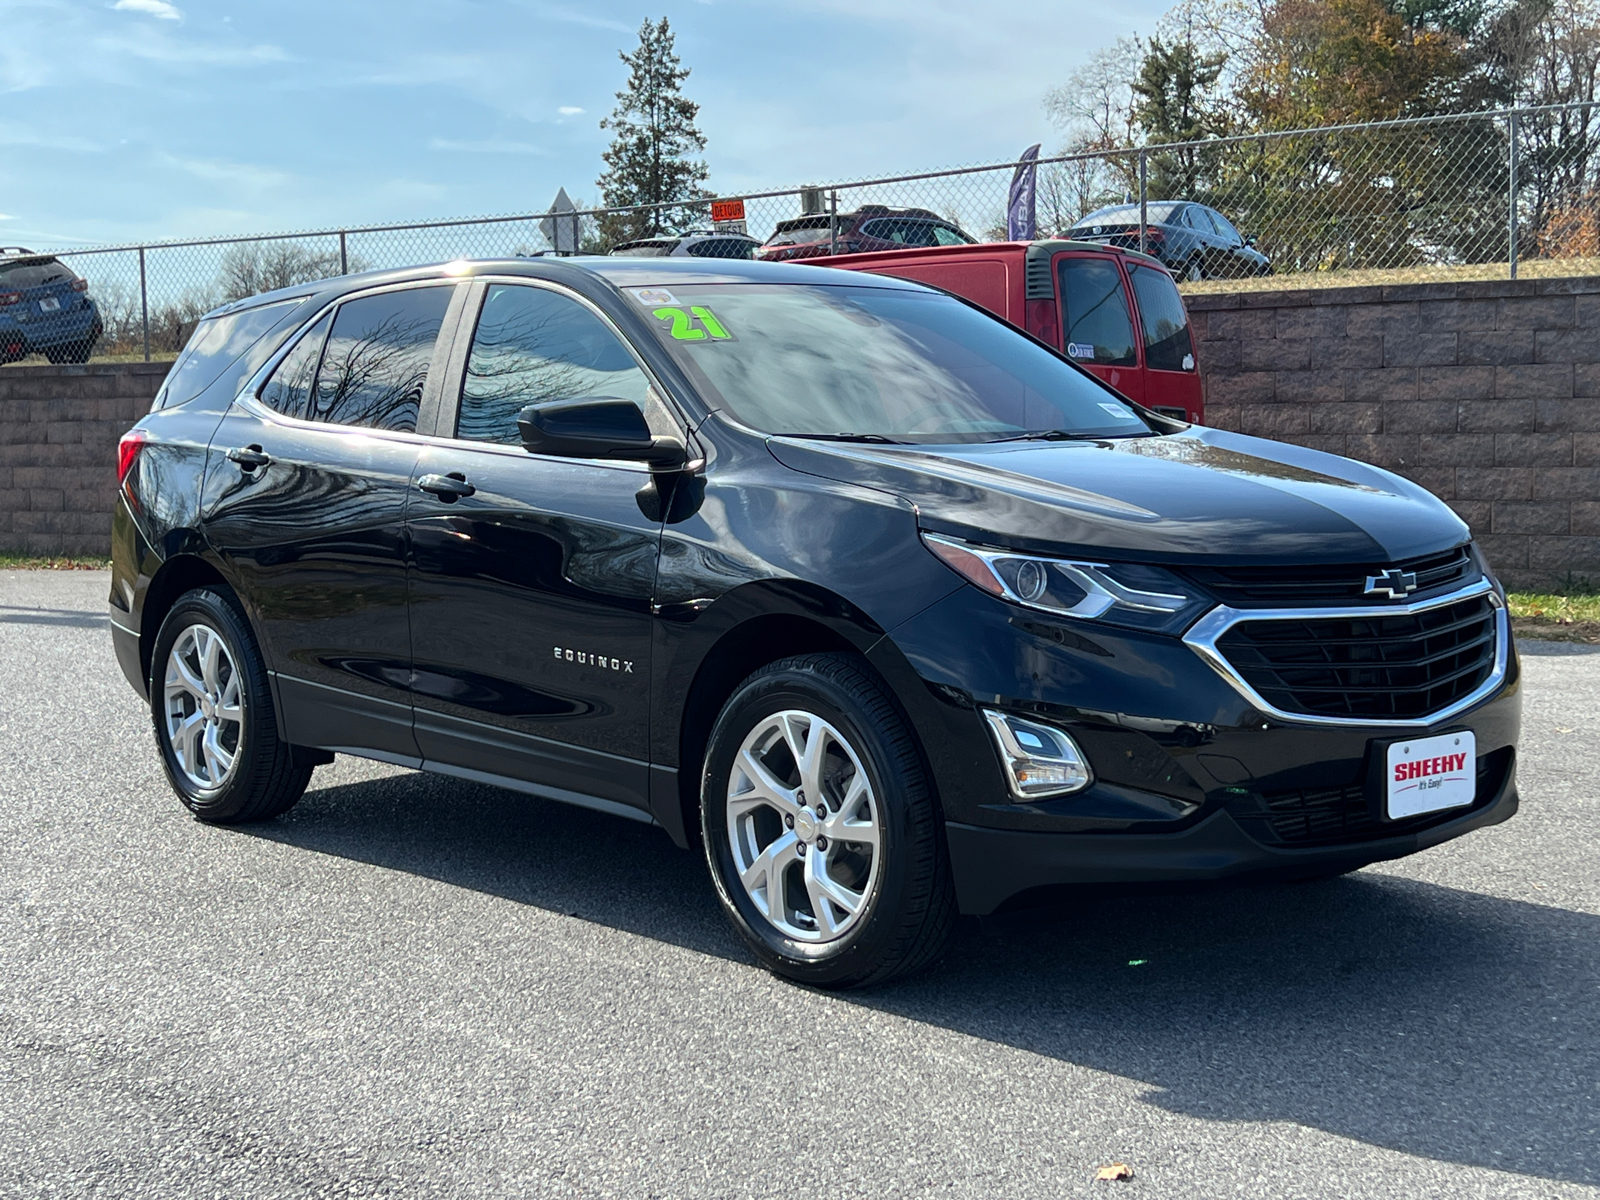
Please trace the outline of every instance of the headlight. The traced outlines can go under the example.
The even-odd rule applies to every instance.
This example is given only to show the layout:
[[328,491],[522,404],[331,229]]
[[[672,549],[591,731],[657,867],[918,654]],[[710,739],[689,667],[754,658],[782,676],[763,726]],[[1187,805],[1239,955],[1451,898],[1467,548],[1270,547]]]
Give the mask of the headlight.
[[1175,574],[1161,568],[1137,564],[1101,563],[1040,556],[981,546],[925,531],[921,536],[929,549],[952,569],[983,590],[1014,603],[1067,616],[1159,632],[1178,632],[1209,603],[1205,597]]

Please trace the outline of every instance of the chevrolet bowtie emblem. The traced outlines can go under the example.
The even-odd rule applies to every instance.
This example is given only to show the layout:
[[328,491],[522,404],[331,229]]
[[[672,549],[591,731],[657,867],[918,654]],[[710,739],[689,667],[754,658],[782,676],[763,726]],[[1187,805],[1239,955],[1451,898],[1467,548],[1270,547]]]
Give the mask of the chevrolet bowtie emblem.
[[1375,576],[1367,577],[1365,595],[1380,595],[1387,594],[1390,599],[1400,599],[1415,591],[1418,585],[1416,574],[1394,568],[1390,568]]

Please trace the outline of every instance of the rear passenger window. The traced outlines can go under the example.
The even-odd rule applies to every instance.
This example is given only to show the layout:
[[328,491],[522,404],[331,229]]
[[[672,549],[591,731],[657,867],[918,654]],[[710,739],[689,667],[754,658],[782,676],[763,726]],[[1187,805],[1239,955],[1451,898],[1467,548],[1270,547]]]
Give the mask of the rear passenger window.
[[309,418],[334,424],[408,432],[416,429],[421,397],[443,320],[453,292],[453,284],[391,291],[348,301],[337,309],[316,379]]
[[307,417],[312,389],[332,318],[329,314],[323,316],[293,347],[279,364],[259,394],[260,401],[273,410],[289,417],[303,419]]
[[1087,364],[1107,366],[1133,366],[1137,360],[1132,324],[1121,274],[1115,262],[1100,258],[1066,257],[1058,263],[1059,291],[1063,299],[1066,353],[1075,360]]
[[1158,370],[1193,371],[1195,367],[1191,337],[1185,307],[1170,276],[1163,271],[1137,266],[1129,266],[1142,323],[1147,367]]
[[614,397],[633,401],[646,411],[648,380],[626,346],[599,317],[574,299],[542,288],[514,285],[494,285],[488,290],[469,354],[457,425],[459,439],[517,445],[522,441],[515,419],[522,408],[533,403],[588,397]]

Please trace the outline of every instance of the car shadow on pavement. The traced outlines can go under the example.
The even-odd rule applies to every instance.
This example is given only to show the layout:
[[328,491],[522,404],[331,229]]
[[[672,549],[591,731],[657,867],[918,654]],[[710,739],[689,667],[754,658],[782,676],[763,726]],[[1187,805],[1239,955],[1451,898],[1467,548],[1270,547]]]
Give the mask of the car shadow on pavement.
[[[841,997],[848,1002],[1147,1083],[1146,1103],[1211,1121],[1288,1121],[1403,1153],[1592,1186],[1600,1184],[1600,916],[1468,892],[1370,871],[1315,884],[1133,892],[1087,891],[1063,896],[1047,909],[962,922],[942,964],[910,981]],[[276,841],[432,878],[740,962],[754,962],[725,925],[697,855],[678,851],[657,829],[488,787],[423,775],[404,775],[312,792],[287,818],[250,831]]]

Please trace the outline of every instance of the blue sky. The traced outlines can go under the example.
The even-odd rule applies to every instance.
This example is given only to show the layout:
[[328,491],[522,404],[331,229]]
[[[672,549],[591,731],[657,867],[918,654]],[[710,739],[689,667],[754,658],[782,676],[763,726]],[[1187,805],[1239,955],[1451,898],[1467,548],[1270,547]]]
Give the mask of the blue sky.
[[1006,5],[928,0],[729,0],[635,3],[523,0],[0,0],[0,243],[52,247],[544,209],[558,187],[591,199],[607,134],[598,128],[625,76],[616,51],[634,46],[641,19],[669,15],[700,112],[714,189],[723,193],[1000,159],[1053,135],[1040,104],[1043,94],[1097,47],[1152,25],[1166,6],[1158,0],[1014,0]]

